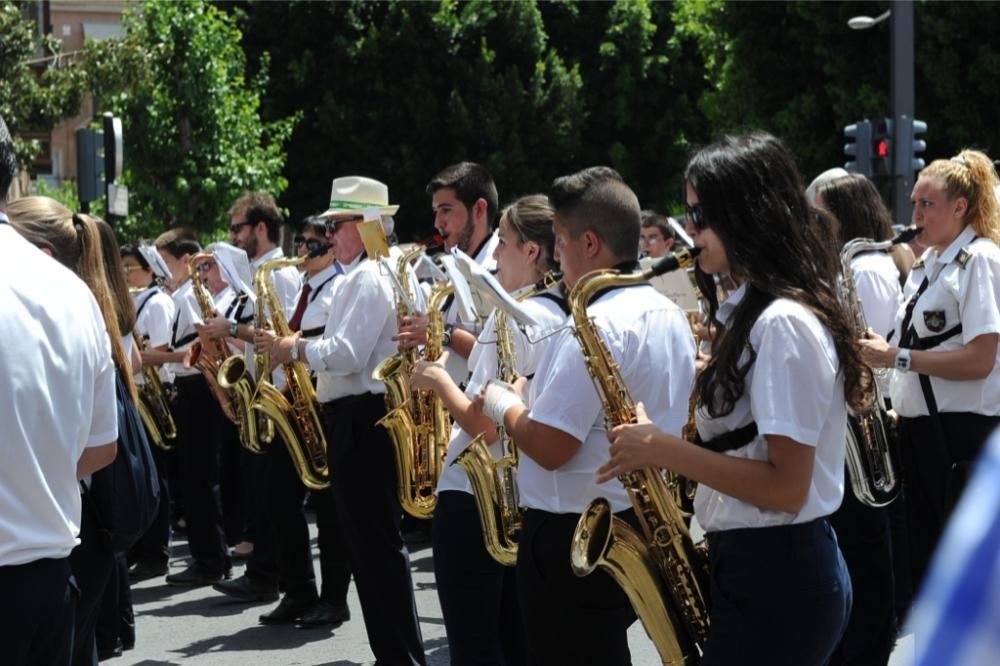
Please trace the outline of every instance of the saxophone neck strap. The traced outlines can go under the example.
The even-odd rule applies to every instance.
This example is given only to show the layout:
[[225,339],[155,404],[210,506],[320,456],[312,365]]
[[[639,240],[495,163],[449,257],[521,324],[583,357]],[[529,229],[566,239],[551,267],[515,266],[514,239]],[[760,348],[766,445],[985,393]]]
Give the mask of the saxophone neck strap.
[[754,440],[758,434],[758,428],[756,422],[752,422],[746,425],[732,431],[726,432],[706,441],[697,436],[697,444],[703,447],[718,453],[723,453],[741,448]]

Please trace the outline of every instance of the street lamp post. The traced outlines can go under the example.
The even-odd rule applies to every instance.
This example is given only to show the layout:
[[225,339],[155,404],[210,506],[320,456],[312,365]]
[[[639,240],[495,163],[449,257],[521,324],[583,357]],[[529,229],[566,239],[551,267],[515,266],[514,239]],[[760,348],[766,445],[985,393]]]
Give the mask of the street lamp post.
[[911,161],[913,145],[913,123],[915,112],[914,67],[914,12],[912,0],[899,0],[892,3],[892,8],[876,18],[861,16],[850,18],[847,25],[853,29],[867,29],[890,18],[890,112],[893,119],[892,210],[895,224],[909,225],[910,193],[912,189],[914,174]]

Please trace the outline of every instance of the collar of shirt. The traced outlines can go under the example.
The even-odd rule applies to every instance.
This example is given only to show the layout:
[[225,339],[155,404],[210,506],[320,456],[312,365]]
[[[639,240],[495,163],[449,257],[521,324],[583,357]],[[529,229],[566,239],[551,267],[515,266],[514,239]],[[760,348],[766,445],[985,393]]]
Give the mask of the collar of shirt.
[[4,212],[0,211],[0,224],[9,223],[9,219]]
[[720,305],[716,315],[717,319],[724,324],[728,323],[736,307],[740,304],[746,295],[747,283],[743,283],[735,290],[730,293],[727,299]]
[[368,258],[366,252],[362,251],[359,255],[346,265],[341,264],[342,270],[345,275],[350,273],[360,266],[363,261]]
[[344,272],[338,263],[334,261],[334,263],[308,279],[306,283],[314,290],[323,284],[329,279],[335,275],[340,274]]
[[492,252],[489,248],[496,233],[494,230],[488,234],[483,240],[472,255],[477,264],[484,264],[491,256]]
[[251,261],[251,266],[252,272],[256,273],[256,270],[266,261],[284,257],[283,251],[280,246],[277,246],[264,254],[257,257]]
[[925,273],[931,283],[937,278],[941,270],[948,264],[954,261],[961,249],[970,243],[976,236],[975,230],[969,225],[964,228],[960,233],[939,256],[934,248],[930,248],[925,255],[924,261]]

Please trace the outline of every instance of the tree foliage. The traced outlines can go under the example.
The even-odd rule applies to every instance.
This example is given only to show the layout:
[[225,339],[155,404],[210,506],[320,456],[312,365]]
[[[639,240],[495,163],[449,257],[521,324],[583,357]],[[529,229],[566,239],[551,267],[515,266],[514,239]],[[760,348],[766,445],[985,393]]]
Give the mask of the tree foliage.
[[89,44],[88,67],[92,87],[99,96],[102,108],[122,117],[126,155],[124,181],[130,188],[130,218],[126,226],[126,235],[141,233],[152,235],[171,225],[187,224],[206,232],[218,231],[229,223],[225,212],[243,190],[260,189],[279,195],[288,184],[282,173],[285,161],[284,146],[299,116],[293,113],[264,123],[260,116],[260,100],[269,77],[266,54],[262,55],[256,75],[248,79],[240,32],[230,17],[213,6],[196,0],[149,0],[125,13],[125,38]]

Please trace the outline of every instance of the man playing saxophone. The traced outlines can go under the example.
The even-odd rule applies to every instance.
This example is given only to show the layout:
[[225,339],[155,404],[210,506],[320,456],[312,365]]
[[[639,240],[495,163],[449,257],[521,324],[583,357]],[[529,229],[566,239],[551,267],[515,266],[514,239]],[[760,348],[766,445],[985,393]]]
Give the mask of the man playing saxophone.
[[[478,452],[467,452],[477,434],[486,439],[490,468],[478,471],[492,478],[495,461],[506,455],[515,457],[506,461],[510,479],[516,479],[516,451],[503,450],[496,423],[472,408],[472,400],[487,382],[498,377],[498,367],[509,366],[515,375],[531,376],[550,338],[545,334],[565,321],[564,303],[557,291],[543,288],[522,303],[540,324],[525,331],[514,321],[494,310],[468,356],[472,374],[463,392],[447,372],[445,356],[434,362],[418,361],[413,372],[411,388],[435,390],[456,421],[438,486],[432,534],[435,581],[446,628],[452,663],[524,664],[525,660],[522,623],[518,608],[514,568],[496,562],[483,538],[492,539],[492,549],[516,552],[516,535],[509,535],[510,525],[496,524],[488,531],[477,510],[485,505],[490,517],[508,512],[517,519],[521,516],[515,484],[511,484],[507,498],[497,491],[499,507],[487,499],[473,497],[475,490],[463,465],[455,463],[466,452],[479,462]],[[519,198],[501,214],[495,258],[499,283],[513,295],[532,286],[555,268],[551,205],[543,194]],[[491,485],[484,490],[488,498],[498,489]],[[500,480],[505,476],[503,469],[497,469]]]
[[386,185],[365,177],[345,177],[334,180],[330,206],[323,216],[327,221],[327,238],[334,246],[338,262],[344,270],[321,338],[306,341],[299,334],[278,338],[265,330],[255,338],[260,350],[270,354],[274,363],[305,360],[317,375],[317,395],[325,419],[331,487],[339,519],[348,538],[348,546],[370,646],[378,664],[426,664],[416,611],[408,555],[398,529],[402,511],[397,493],[392,446],[388,431],[375,423],[386,414],[385,383],[371,379],[375,367],[397,350],[392,338],[397,332],[394,290],[380,263],[368,255],[358,227],[367,208],[379,208],[382,215],[393,215],[398,207],[389,205]]
[[[504,424],[520,450],[519,483],[524,516],[517,563],[517,582],[526,635],[529,664],[577,663],[617,665],[631,663],[626,630],[637,618],[623,590],[602,569],[587,577],[576,577],[570,566],[570,541],[582,512],[597,497],[607,498],[616,517],[640,529],[625,487],[616,479],[596,484],[595,471],[608,461],[605,418],[610,418],[592,384],[581,348],[569,329],[558,334],[541,358],[525,404],[519,395],[496,384],[488,385],[483,403],[484,413]],[[693,384],[695,349],[683,311],[647,284],[600,292],[586,309],[607,345],[632,396],[650,406],[651,418],[664,430],[679,433],[687,417],[688,398]],[[569,289],[588,272],[601,269],[636,270],[640,223],[639,201],[617,172],[607,167],[594,167],[555,180],[550,195],[554,208],[555,251]]]

